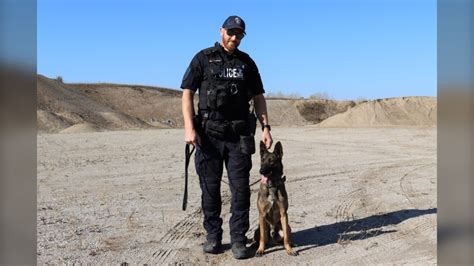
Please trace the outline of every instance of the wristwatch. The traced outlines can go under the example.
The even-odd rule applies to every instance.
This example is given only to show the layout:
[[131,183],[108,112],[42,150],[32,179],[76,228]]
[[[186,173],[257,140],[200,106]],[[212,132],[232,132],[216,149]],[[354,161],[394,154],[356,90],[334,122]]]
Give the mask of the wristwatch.
[[268,124],[266,124],[262,126],[262,131],[266,128],[268,128],[268,131],[271,131],[271,126]]

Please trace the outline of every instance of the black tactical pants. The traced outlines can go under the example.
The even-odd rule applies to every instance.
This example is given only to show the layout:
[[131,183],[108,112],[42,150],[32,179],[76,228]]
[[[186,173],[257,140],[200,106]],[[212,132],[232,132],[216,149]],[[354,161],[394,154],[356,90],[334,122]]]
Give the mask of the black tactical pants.
[[222,219],[220,218],[222,201],[220,188],[224,165],[226,166],[231,192],[231,217],[229,222],[231,242],[246,242],[247,239],[245,235],[249,228],[249,217],[250,197],[249,174],[252,166],[251,155],[246,155],[241,153],[238,139],[221,140],[205,135],[201,135],[201,147],[197,148],[195,159],[196,170],[200,180],[200,185],[202,194],[201,201],[204,217],[203,226],[207,232],[207,239],[211,239],[222,240]]

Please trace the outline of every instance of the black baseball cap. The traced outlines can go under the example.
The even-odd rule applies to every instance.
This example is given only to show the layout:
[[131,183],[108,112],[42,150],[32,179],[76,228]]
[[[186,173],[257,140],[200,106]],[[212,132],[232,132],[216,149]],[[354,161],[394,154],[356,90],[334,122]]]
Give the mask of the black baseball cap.
[[245,34],[245,23],[242,18],[241,18],[238,16],[229,16],[224,22],[222,26],[222,28],[229,29],[237,29],[235,28],[241,29]]

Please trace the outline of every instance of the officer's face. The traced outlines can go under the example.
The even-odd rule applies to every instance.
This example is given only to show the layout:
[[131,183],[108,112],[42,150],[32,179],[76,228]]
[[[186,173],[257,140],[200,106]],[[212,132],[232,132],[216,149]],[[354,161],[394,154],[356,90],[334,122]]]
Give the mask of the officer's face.
[[238,47],[241,41],[237,37],[237,35],[243,33],[242,30],[238,29],[232,29],[233,32],[238,34],[232,36],[228,34],[226,29],[222,28],[220,30],[222,41],[223,42],[221,42],[225,50],[231,53]]

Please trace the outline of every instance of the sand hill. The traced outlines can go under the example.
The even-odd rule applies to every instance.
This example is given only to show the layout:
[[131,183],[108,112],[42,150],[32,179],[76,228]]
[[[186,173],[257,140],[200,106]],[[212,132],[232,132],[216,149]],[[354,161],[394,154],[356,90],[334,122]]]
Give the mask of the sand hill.
[[153,87],[110,84],[67,84],[39,75],[37,81],[37,124],[39,132],[50,133],[64,132],[65,133],[98,131],[103,130],[123,130],[157,128],[167,128],[182,124],[181,111],[176,107],[180,105],[180,93],[176,91]]
[[[131,130],[161,128],[179,128],[183,126],[181,107],[181,91],[148,86],[99,83],[95,84],[69,84],[53,79],[38,75],[37,84],[37,125],[39,133],[70,133],[121,130]],[[430,97],[402,97],[404,98],[383,99],[359,102],[351,101],[340,101],[321,99],[267,99],[267,105],[272,125],[289,127],[316,124],[321,127],[361,127],[406,126],[436,126],[436,98]]]
[[321,127],[378,127],[401,126],[427,126],[429,127],[436,126],[437,120],[437,102],[435,97],[404,97],[400,98],[380,99],[361,103],[345,112],[337,114],[321,122],[318,126]]

